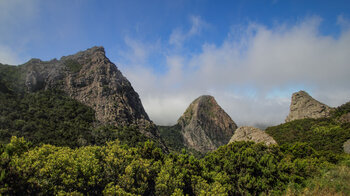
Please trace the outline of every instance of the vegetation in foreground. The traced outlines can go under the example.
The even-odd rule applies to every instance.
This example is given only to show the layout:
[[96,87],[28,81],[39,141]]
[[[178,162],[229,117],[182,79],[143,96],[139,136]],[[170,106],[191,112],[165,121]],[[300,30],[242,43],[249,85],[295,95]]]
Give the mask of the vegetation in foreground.
[[[172,153],[167,155],[162,153],[161,149],[156,147],[153,142],[144,142],[142,146],[134,147],[123,145],[117,140],[102,146],[85,146],[73,149],[68,147],[59,147],[47,144],[34,147],[22,138],[12,137],[11,142],[0,147],[1,160],[0,193],[7,195],[24,194],[35,195],[39,194],[50,195],[60,194],[121,195],[239,195],[284,194],[286,190],[297,192],[290,186],[299,187],[298,191],[304,191],[306,186],[311,185],[322,187],[322,182],[313,181],[314,177],[321,175],[323,170],[334,171],[340,166],[340,170],[349,171],[349,165],[335,165],[340,160],[345,160],[340,156],[336,159],[326,159],[306,144],[300,143],[284,147],[268,146],[251,142],[237,142],[224,146],[200,159],[194,157],[185,152],[180,154]],[[343,183],[342,187],[333,191],[347,191],[348,187]],[[350,178],[348,173],[338,180]]]
[[330,195],[350,195],[350,157],[348,156],[345,160],[341,161],[338,165],[332,165],[328,167],[321,169],[319,174],[305,181],[305,187],[299,186],[292,186],[288,187],[287,192],[286,190],[287,195],[325,195],[323,196]]

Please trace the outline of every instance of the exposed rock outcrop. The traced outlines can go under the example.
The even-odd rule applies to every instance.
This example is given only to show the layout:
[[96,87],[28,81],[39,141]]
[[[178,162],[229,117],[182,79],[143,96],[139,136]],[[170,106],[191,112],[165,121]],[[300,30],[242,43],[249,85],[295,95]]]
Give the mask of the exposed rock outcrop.
[[122,74],[115,65],[107,58],[103,47],[94,47],[70,56],[63,56],[60,60],[42,61],[39,59],[32,59],[28,62],[20,66],[22,74],[24,73],[23,79],[28,91],[32,92],[43,89],[56,88],[64,91],[71,97],[93,108],[96,112],[96,119],[103,124],[112,124],[117,126],[134,125],[138,126],[143,133],[149,137],[154,138],[159,138],[156,127],[149,118],[143,107],[138,95],[134,90],[130,83]]
[[307,93],[304,91],[298,91],[300,92],[293,93],[290,108],[290,112],[285,121],[288,122],[299,119],[310,118],[318,118],[329,117],[331,112],[332,108],[318,101],[313,98]]
[[181,132],[185,141],[185,145],[198,151],[202,152],[206,152],[217,149],[219,146],[227,144],[227,143],[234,132],[237,128],[237,126],[227,113],[218,105],[214,97],[206,95],[207,96],[202,96],[193,101],[182,116],[178,120],[178,124],[181,128]]
[[347,114],[343,114],[343,115],[339,117],[339,122],[344,123],[350,123],[350,113],[345,113]]
[[266,132],[254,127],[246,126],[245,126],[237,129],[232,137],[229,142],[230,143],[236,141],[252,141],[258,143],[262,142],[267,145],[277,144],[277,142],[269,135]]
[[345,153],[350,154],[350,139],[348,140],[344,143],[343,148]]

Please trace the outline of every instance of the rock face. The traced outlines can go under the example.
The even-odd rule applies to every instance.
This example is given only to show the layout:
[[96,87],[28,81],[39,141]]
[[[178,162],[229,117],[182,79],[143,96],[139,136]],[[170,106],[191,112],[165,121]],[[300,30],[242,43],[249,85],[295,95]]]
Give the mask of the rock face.
[[236,141],[252,141],[258,143],[262,142],[267,145],[277,144],[277,142],[269,135],[265,132],[257,128],[248,126],[244,126],[237,129],[232,137],[229,142],[230,143]]
[[342,114],[344,115],[340,116],[339,121],[342,123],[350,123],[350,113],[345,113],[347,114]]
[[201,152],[206,152],[217,149],[219,146],[227,144],[227,143],[234,132],[237,128],[237,126],[233,120],[229,116],[217,103],[214,97],[206,95],[207,96],[202,96],[193,101],[182,116],[178,120],[178,124],[181,128],[181,132],[183,136],[186,146],[194,149]]
[[105,51],[103,47],[94,47],[70,56],[63,56],[60,60],[42,61],[38,59],[33,59],[26,63],[20,66],[24,74],[23,78],[28,91],[32,92],[43,89],[56,88],[64,91],[71,97],[93,108],[96,112],[96,119],[103,124],[112,124],[117,126],[134,125],[140,127],[144,134],[152,138],[159,138],[156,127],[149,118],[144,109],[138,95],[134,90],[130,83],[110,60],[105,55]]
[[285,121],[288,122],[299,119],[310,118],[318,118],[329,117],[330,115],[331,108],[328,106],[318,101],[313,98],[307,93],[304,91],[298,91],[300,92],[293,93],[290,108],[290,112]]
[[348,140],[344,143],[343,148],[345,153],[350,154],[350,139]]

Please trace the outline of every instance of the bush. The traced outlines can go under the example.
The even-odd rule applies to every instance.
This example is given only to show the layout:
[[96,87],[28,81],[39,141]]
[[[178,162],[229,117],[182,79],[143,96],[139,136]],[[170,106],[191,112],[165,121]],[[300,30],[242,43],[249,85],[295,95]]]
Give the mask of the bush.
[[346,140],[350,138],[350,127],[345,124],[340,124],[334,120],[329,118],[330,119],[305,119],[297,120],[285,123],[280,125],[267,128],[266,132],[274,138],[279,145],[288,144],[292,144],[296,142],[302,142],[307,143],[314,149],[325,153],[329,152],[336,153],[343,153],[343,145]]

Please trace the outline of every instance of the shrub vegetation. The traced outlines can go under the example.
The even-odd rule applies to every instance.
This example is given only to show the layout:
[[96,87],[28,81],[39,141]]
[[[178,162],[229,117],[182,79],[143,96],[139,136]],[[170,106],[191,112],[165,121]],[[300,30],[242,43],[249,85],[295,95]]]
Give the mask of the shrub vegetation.
[[61,147],[45,144],[35,147],[25,140],[14,136],[8,144],[0,146],[1,163],[0,193],[13,195],[26,193],[32,195],[78,194],[103,195],[222,195],[249,195],[272,194],[284,194],[286,189],[292,185],[300,187],[300,190],[308,184],[307,180],[314,176],[321,175],[321,168],[330,168],[334,165],[320,156],[311,147],[300,144],[296,144],[290,148],[281,148],[277,146],[267,146],[250,142],[237,142],[224,146],[200,159],[194,157],[185,152],[165,154],[153,142],[147,141],[136,147],[131,147],[127,145],[123,145],[117,140],[109,142],[102,146],[85,146],[73,149],[68,147]]

